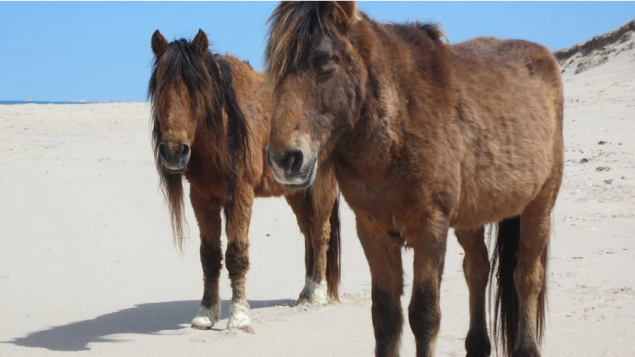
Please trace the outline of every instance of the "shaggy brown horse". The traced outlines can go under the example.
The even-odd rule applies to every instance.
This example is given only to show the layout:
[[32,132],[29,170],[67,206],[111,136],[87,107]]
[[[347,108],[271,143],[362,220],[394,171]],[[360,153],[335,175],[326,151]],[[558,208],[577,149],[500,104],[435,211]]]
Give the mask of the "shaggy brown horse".
[[558,64],[546,47],[524,41],[479,38],[450,46],[440,40],[445,37],[435,24],[379,24],[357,10],[354,2],[281,3],[271,17],[266,53],[267,79],[275,92],[269,159],[277,180],[284,184],[320,184],[311,173],[320,165],[334,159],[337,183],[356,216],[357,229],[372,275],[372,314],[377,356],[397,356],[402,324],[400,297],[403,293],[402,246],[414,249],[414,278],[408,318],[415,337],[418,356],[433,356],[440,323],[439,294],[449,227],[453,227],[465,252],[464,273],[469,289],[470,322],[465,345],[468,356],[488,356],[491,351],[486,322],[486,290],[490,269],[484,235],[485,224],[498,222],[498,237],[495,256],[498,263],[498,286],[494,330],[498,330],[506,354],[516,356],[540,356],[539,344],[543,329],[547,254],[551,223],[550,216],[561,182],[563,170],[563,89]]
[[248,312],[249,307],[245,294],[245,276],[249,267],[248,250],[249,245],[248,232],[254,197],[285,196],[296,216],[301,230],[305,237],[306,284],[299,299],[315,304],[326,304],[328,297],[338,300],[337,290],[340,278],[340,252],[338,195],[334,175],[328,165],[319,173],[320,184],[301,191],[288,189],[277,183],[267,166],[265,148],[269,141],[272,95],[265,85],[263,75],[255,71],[246,63],[230,55],[210,54],[208,37],[200,29],[193,41],[179,40],[168,43],[158,30],[152,35],[151,46],[155,57],[147,96],[152,100],[153,142],[157,167],[170,210],[174,235],[180,246],[183,235],[183,199],[182,176],[190,182],[190,198],[200,230],[200,255],[204,276],[204,292],[199,313],[192,322],[192,327],[204,329],[212,327],[220,318],[219,279],[222,259],[221,242],[221,209],[225,211],[228,242],[225,256],[232,289],[232,299],[228,328],[238,328],[253,333]]

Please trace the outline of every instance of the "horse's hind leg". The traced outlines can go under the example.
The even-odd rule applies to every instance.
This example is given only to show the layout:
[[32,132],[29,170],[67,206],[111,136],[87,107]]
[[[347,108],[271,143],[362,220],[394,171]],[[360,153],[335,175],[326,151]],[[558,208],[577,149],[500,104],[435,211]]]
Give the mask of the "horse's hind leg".
[[400,298],[403,293],[403,272],[401,251],[402,245],[401,241],[396,242],[390,238],[387,233],[374,230],[359,221],[367,219],[358,215],[357,220],[358,235],[368,261],[372,279],[372,319],[376,344],[375,353],[376,357],[392,357],[399,356],[399,344],[402,330],[403,318]]
[[310,303],[311,297],[311,286],[314,269],[315,251],[313,248],[309,233],[305,234],[305,285],[299,296],[298,303]]
[[517,265],[514,271],[514,281],[519,303],[518,324],[518,336],[515,342],[513,357],[540,357],[539,347],[544,323],[546,284],[546,268],[548,249],[548,243],[551,227],[551,213],[559,185],[559,179],[547,182],[538,195],[525,209],[520,217],[520,235],[517,258]]
[[330,232],[331,227],[329,222],[330,210],[322,208],[328,207],[332,207],[334,200],[325,199],[321,202],[316,200],[316,197],[310,197],[316,192],[302,191],[286,198],[297,216],[298,224],[305,237],[305,257],[306,275],[305,286],[301,293],[298,301],[299,303],[308,302],[315,305],[324,305],[328,303],[328,287],[326,274],[327,270],[327,251],[329,246]]
[[311,241],[310,228],[311,210],[309,192],[307,191],[299,191],[285,197],[287,201],[296,216],[299,228],[305,238],[305,267],[306,271],[305,280],[305,285],[298,298],[298,303],[308,303],[310,300],[310,285],[311,285],[314,268],[314,249]]
[[[329,252],[329,245],[331,238],[331,221],[332,211],[337,209],[334,205],[337,198],[336,182],[329,166],[323,166],[320,170],[314,185],[308,190],[299,192],[287,197],[288,201],[295,213],[301,230],[305,236],[306,243],[305,257],[307,277],[305,287],[300,296],[299,303],[307,300],[314,305],[327,305],[329,294],[333,299],[338,300],[337,289],[339,281],[339,249],[335,249]],[[327,277],[327,267],[331,259],[331,268]]]
[[190,195],[191,202],[199,225],[201,243],[200,244],[200,255],[201,263],[204,274],[204,292],[199,312],[197,316],[192,320],[192,327],[199,329],[210,329],[220,319],[221,311],[221,303],[219,297],[219,278],[222,265],[221,234],[221,205],[219,200],[203,197],[191,190]]
[[248,233],[254,197],[253,187],[239,184],[235,191],[233,215],[229,218],[227,229],[228,245],[226,251],[226,265],[231,282],[232,294],[232,299],[230,307],[230,314],[228,324],[229,329],[237,328],[249,333],[254,333],[249,315],[249,305],[246,298],[245,289],[245,282],[246,274],[249,268],[249,253],[248,255],[249,244]]
[[491,352],[491,346],[487,331],[485,306],[486,296],[486,289],[488,281],[490,267],[487,248],[484,241],[484,227],[473,230],[456,230],[455,233],[461,246],[464,249],[465,255],[463,262],[463,271],[469,290],[470,327],[465,342],[465,346],[468,357],[482,357],[489,356]]
[[[315,183],[311,188],[311,211],[312,213],[310,229],[311,244],[313,249],[314,257],[313,261],[314,263],[310,286],[310,301],[312,304],[323,305],[327,304],[329,294],[333,299],[338,300],[337,288],[339,281],[339,250],[336,246],[338,243],[335,238],[333,244],[329,245],[331,238],[331,223],[332,211],[337,209],[334,205],[337,198],[337,192],[335,179],[330,166],[323,165],[320,169]],[[331,264],[329,272],[329,264],[334,261],[338,262],[335,267]],[[329,252],[329,246],[335,248]]]

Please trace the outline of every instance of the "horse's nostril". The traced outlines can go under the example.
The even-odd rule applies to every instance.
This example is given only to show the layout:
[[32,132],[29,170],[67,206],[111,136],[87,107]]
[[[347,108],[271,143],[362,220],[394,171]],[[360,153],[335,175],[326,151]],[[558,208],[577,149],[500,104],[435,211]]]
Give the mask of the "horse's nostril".
[[159,153],[160,157],[165,158],[167,156],[166,147],[163,143],[160,143],[159,146]]
[[185,144],[180,145],[175,148],[173,148],[163,143],[159,143],[159,153],[160,157],[164,160],[174,160],[187,157],[190,153],[190,149],[189,145]]
[[303,163],[303,151],[295,149],[288,152],[285,156],[281,165],[287,173],[295,173],[299,172],[302,167]]

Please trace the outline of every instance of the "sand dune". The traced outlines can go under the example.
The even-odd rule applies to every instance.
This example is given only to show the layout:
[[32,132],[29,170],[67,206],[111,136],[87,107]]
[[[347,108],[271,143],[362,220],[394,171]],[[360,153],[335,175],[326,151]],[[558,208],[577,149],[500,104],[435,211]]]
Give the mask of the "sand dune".
[[[353,214],[343,206],[343,302],[320,308],[291,306],[303,286],[303,242],[292,213],[282,199],[257,200],[251,226],[251,269],[248,275],[247,294],[251,304],[255,335],[225,330],[228,306],[224,304],[223,319],[212,332],[188,328],[202,293],[202,273],[198,259],[198,231],[190,207],[187,213],[191,237],[181,255],[173,248],[168,218],[159,189],[150,147],[149,105],[139,103],[0,106],[0,315],[0,356],[46,356],[75,351],[102,356],[176,355],[303,356],[369,356],[374,346],[370,312],[370,274],[355,232]],[[556,209],[551,261],[548,326],[544,356],[635,356],[635,195],[635,37],[632,24],[617,36],[609,35],[558,53],[564,73],[566,104],[565,115],[566,175]],[[451,234],[442,289],[443,320],[438,348],[438,356],[464,356],[463,343],[468,326],[467,293],[461,270],[462,251]],[[414,341],[407,325],[402,344],[402,356],[414,355]],[[221,298],[230,298],[229,281],[223,268]],[[411,281],[411,252],[405,255],[406,282]]]

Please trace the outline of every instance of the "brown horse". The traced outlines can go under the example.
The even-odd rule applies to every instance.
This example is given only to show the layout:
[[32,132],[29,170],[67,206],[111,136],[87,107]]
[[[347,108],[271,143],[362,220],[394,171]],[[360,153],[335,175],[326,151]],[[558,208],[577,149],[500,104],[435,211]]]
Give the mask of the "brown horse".
[[355,2],[281,3],[272,14],[266,51],[267,79],[275,92],[269,158],[277,180],[284,184],[320,184],[311,174],[317,164],[334,160],[337,183],[356,216],[357,229],[372,275],[372,314],[377,356],[397,356],[403,319],[400,301],[403,289],[401,248],[405,246],[414,249],[414,278],[408,318],[415,337],[418,356],[433,356],[440,323],[439,295],[448,230],[452,226],[465,253],[464,272],[469,289],[470,323],[465,345],[468,356],[488,356],[491,351],[486,322],[485,302],[490,266],[483,233],[485,224],[499,222],[496,257],[498,264],[498,288],[494,329],[498,330],[506,354],[516,356],[540,356],[539,345],[543,329],[547,254],[551,223],[550,216],[561,182],[563,170],[563,89],[558,64],[546,47],[524,41],[480,38],[450,46],[440,40],[445,37],[436,25],[419,23],[399,24],[379,24],[357,10]]
[[271,91],[266,88],[263,75],[255,71],[246,63],[230,55],[210,54],[208,37],[200,29],[193,41],[179,40],[168,43],[158,30],[152,35],[151,46],[155,57],[147,95],[152,100],[153,141],[156,163],[165,195],[169,205],[174,236],[180,246],[183,235],[183,199],[182,176],[190,182],[190,198],[200,230],[200,255],[204,276],[204,292],[199,313],[192,322],[193,327],[203,329],[210,328],[220,319],[219,280],[222,259],[221,242],[221,209],[225,212],[228,243],[225,256],[232,289],[232,299],[228,328],[239,328],[247,332],[253,332],[248,312],[249,307],[245,294],[245,276],[249,267],[248,250],[249,245],[248,232],[254,197],[285,196],[296,216],[301,230],[305,237],[306,284],[299,299],[315,304],[326,304],[329,297],[338,300],[337,290],[340,278],[340,252],[338,195],[334,176],[327,164],[324,170],[320,170],[320,184],[301,191],[288,189],[277,183],[267,165],[265,151],[270,135]]

